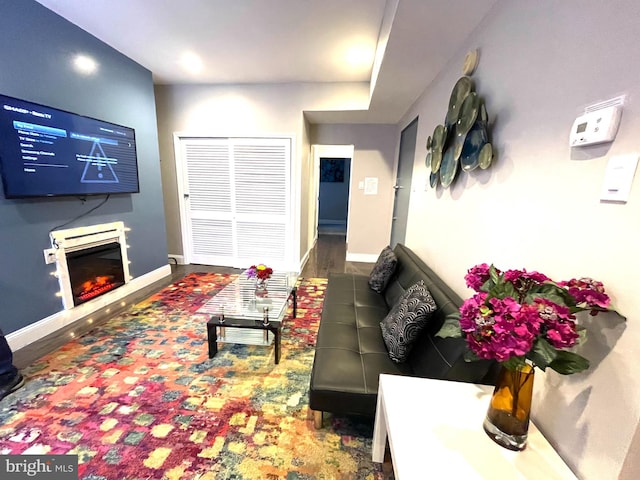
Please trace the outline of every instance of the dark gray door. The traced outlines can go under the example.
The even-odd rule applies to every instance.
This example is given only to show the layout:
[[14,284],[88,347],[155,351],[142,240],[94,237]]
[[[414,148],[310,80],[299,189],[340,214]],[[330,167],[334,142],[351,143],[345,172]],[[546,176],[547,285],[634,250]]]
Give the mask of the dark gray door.
[[408,211],[411,188],[411,183],[417,136],[418,118],[415,118],[401,133],[399,152],[399,157],[396,182],[394,187],[395,191],[395,196],[390,244],[392,248],[398,243],[404,243],[406,234]]

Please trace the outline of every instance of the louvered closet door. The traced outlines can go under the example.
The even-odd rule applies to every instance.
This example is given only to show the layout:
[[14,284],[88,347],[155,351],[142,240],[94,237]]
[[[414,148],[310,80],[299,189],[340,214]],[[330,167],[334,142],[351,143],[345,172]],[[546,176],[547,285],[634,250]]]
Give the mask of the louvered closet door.
[[273,265],[285,264],[288,241],[291,236],[289,225],[290,183],[289,177],[290,163],[290,141],[285,139],[234,139],[232,143],[235,213],[237,256],[241,264],[252,264],[258,262],[268,262]]
[[233,213],[232,202],[230,146],[227,139],[185,139],[182,143],[182,149],[185,185],[184,194],[186,217],[183,226],[187,229],[185,250],[189,249],[190,261],[194,263],[216,265],[225,265],[229,258],[234,258]]
[[257,262],[266,262],[277,267],[287,263],[286,252],[291,251],[290,189],[291,139],[238,139],[186,138],[181,140],[181,150],[184,185],[183,213],[183,239],[187,260],[192,263],[245,267]]

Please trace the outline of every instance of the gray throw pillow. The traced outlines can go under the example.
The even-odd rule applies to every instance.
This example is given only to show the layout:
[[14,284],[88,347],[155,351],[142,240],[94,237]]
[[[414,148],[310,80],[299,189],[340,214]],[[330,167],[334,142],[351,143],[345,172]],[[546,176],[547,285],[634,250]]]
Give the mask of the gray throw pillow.
[[420,281],[409,288],[400,298],[385,318],[380,324],[383,338],[392,360],[398,363],[405,362],[419,334],[427,324],[437,306],[424,281]]
[[370,288],[378,293],[382,293],[386,287],[397,266],[397,258],[390,246],[386,246],[381,252],[373,268],[368,281]]

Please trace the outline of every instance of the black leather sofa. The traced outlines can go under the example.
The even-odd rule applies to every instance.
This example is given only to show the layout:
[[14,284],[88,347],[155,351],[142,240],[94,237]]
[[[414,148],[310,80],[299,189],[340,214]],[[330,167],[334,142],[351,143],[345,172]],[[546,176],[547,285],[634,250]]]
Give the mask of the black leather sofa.
[[[322,428],[322,412],[331,412],[335,414],[374,416],[376,407],[379,375],[383,373],[405,375],[494,385],[498,364],[488,361],[464,362],[465,340],[435,337],[447,315],[458,310],[463,300],[441,280],[431,269],[406,246],[398,244],[394,249],[398,262],[395,272],[382,294],[374,292],[368,285],[368,276],[353,274],[330,274],[320,322],[310,383],[309,404],[314,413],[315,428]],[[394,304],[408,288],[420,280],[424,280],[438,307],[425,329],[417,339],[406,362],[398,363],[391,360],[381,334],[380,324]]]

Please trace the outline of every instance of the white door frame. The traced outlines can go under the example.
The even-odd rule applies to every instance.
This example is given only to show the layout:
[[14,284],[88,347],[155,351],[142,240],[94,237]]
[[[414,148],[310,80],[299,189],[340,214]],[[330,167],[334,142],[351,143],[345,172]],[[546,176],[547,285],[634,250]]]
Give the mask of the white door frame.
[[320,158],[348,158],[350,162],[349,189],[349,195],[347,209],[347,234],[346,239],[348,244],[349,237],[350,215],[349,215],[351,200],[353,189],[353,160],[355,148],[353,144],[349,145],[330,145],[312,144],[313,154],[313,174],[312,183],[313,193],[315,201],[310,202],[313,210],[308,217],[314,219],[310,238],[317,242],[318,234],[319,198],[320,176]]

